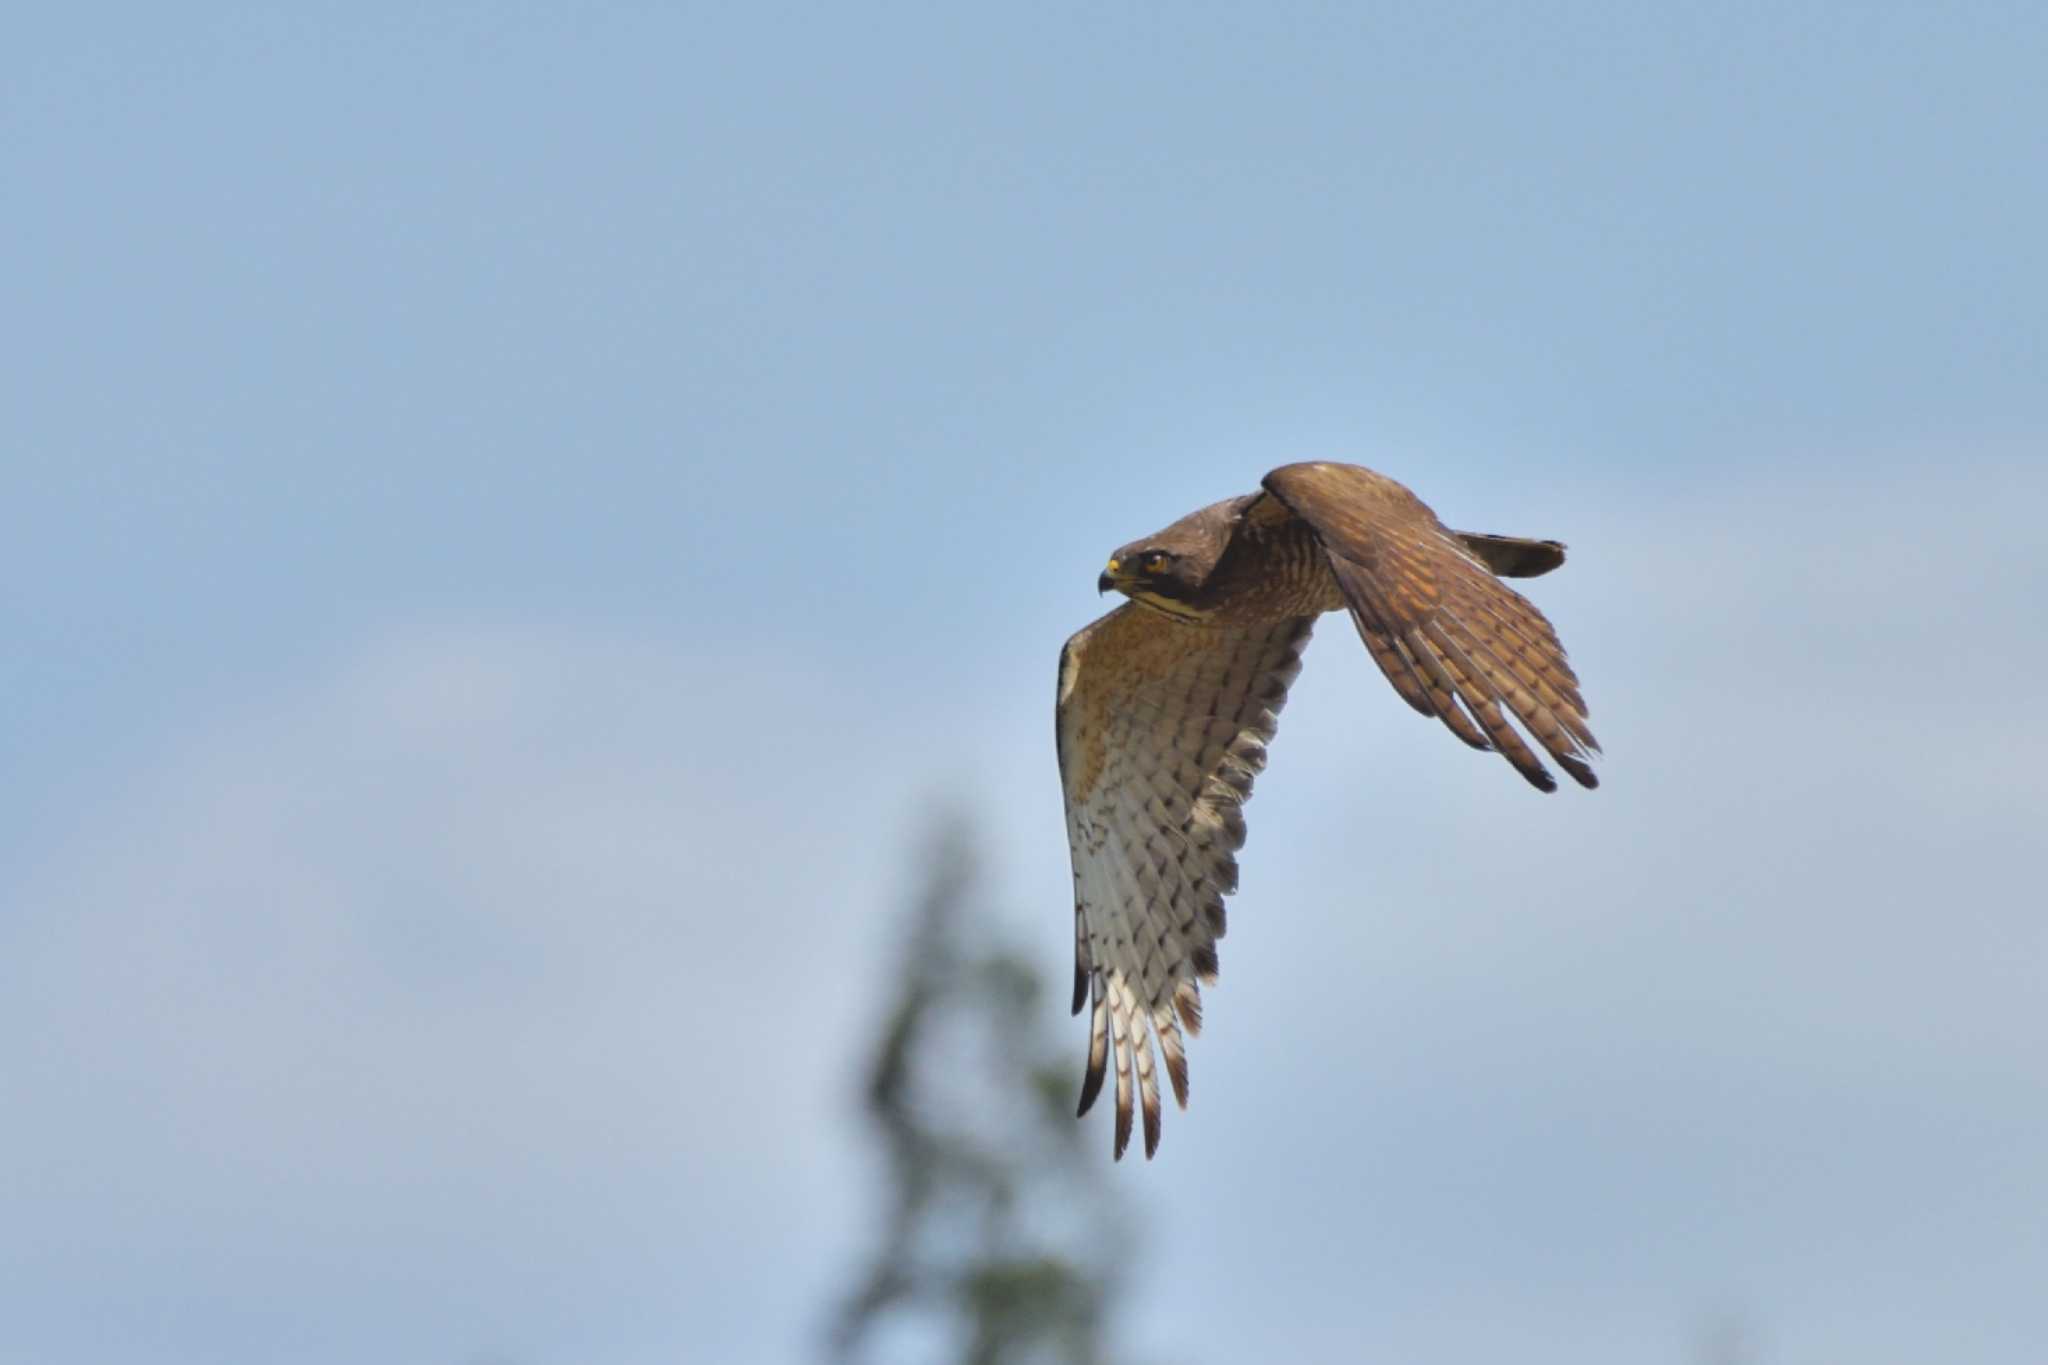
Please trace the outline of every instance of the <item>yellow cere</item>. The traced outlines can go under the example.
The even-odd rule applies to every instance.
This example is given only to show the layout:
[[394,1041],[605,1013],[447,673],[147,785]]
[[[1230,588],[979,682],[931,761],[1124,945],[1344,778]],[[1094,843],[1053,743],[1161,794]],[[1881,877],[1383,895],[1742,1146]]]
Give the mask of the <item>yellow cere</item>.
[[1119,559],[1113,558],[1107,562],[1106,571],[1113,575],[1118,573],[1121,567],[1121,563]]

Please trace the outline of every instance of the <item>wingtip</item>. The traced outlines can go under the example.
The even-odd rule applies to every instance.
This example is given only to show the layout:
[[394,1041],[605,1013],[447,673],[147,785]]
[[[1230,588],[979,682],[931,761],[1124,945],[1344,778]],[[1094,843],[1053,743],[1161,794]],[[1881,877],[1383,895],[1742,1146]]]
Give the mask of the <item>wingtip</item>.
[[1103,1070],[1091,1064],[1085,1072],[1076,1113],[1076,1119],[1084,1118],[1088,1114],[1103,1088],[1104,1076]]
[[1188,1071],[1184,1047],[1179,1032],[1168,1015],[1160,1029],[1160,1044],[1170,1086],[1178,1107],[1184,1111],[1188,1101]]

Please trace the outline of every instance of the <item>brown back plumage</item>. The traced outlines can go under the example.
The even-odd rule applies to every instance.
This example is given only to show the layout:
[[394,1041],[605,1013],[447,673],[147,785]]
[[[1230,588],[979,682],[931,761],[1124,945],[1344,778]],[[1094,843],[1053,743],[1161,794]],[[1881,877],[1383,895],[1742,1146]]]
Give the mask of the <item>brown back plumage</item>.
[[1584,787],[1598,785],[1588,760],[1599,749],[1586,723],[1586,707],[1561,645],[1548,622],[1532,604],[1497,579],[1466,538],[1445,528],[1425,504],[1399,483],[1360,467],[1320,463],[1285,466],[1268,474],[1263,486],[1308,525],[1318,540],[1357,628],[1383,673],[1416,710],[1435,715],[1472,747],[1497,749],[1533,786],[1552,791],[1556,782],[1502,714],[1511,712],[1556,762]]

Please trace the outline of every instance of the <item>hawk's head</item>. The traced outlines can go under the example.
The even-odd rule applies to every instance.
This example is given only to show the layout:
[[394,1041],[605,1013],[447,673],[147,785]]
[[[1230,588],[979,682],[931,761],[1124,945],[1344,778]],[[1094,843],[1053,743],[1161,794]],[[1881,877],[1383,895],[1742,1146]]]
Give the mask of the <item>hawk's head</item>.
[[1239,498],[1209,506],[1148,537],[1128,543],[1113,553],[1098,580],[1098,591],[1118,590],[1139,603],[1184,619],[1206,615],[1209,607],[1201,600],[1210,575],[1226,548],[1239,506],[1250,499]]
[[1187,597],[1199,583],[1189,580],[1185,558],[1173,551],[1146,541],[1139,541],[1118,549],[1111,557],[1098,580],[1099,591],[1114,588],[1127,594],[1149,592],[1178,599]]
[[1175,552],[1141,541],[1119,549],[1109,560],[1098,580],[1098,591],[1105,592],[1113,588],[1141,603],[1180,617],[1199,614],[1189,601],[1200,587],[1200,577],[1191,576],[1189,562]]

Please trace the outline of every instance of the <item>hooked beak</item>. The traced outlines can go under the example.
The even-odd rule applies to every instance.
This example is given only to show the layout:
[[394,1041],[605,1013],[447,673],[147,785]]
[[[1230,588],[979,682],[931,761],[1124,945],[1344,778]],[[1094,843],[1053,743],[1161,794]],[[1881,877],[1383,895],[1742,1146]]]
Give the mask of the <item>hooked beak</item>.
[[1111,559],[1105,570],[1098,578],[1098,595],[1104,594],[1118,585],[1121,566],[1120,561],[1116,559]]

